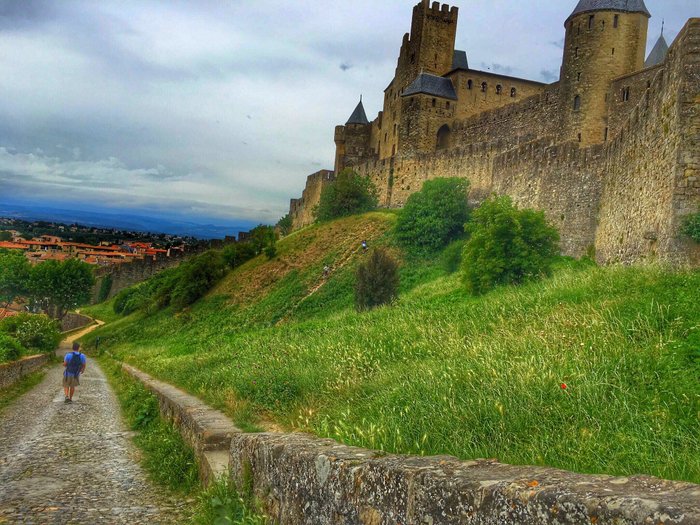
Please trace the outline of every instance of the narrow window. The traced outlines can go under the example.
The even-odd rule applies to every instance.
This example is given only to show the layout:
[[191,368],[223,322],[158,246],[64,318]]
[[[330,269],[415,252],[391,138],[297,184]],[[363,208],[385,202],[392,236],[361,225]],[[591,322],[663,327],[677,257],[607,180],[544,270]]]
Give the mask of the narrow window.
[[510,96],[513,98],[517,97],[516,96],[516,88],[514,87],[512,87],[510,92]]
[[394,124],[393,129],[393,135],[396,136],[397,124]]
[[413,64],[415,63],[415,53],[412,53],[410,57],[410,63]]
[[502,93],[502,87],[499,83],[496,87],[496,93],[497,95],[501,95]]
[[450,109],[450,101],[447,101],[446,104],[446,108],[449,109]]
[[576,111],[580,110],[581,102],[579,94],[578,96],[577,94],[574,100],[574,111]]
[[581,142],[582,141],[582,137],[581,133],[578,133],[578,142]]
[[588,25],[588,30],[593,29],[594,25],[594,21],[595,15],[591,15],[589,16]]
[[436,107],[436,100],[434,97],[432,100],[432,107]]
[[607,141],[608,139],[608,135],[609,129],[606,127],[604,131],[604,140]]
[[603,19],[602,24],[602,29],[604,32],[605,26],[605,22]]
[[392,156],[396,155],[395,154],[396,145],[394,145],[396,144],[392,145]]
[[481,86],[481,90],[482,92],[486,92],[487,90],[487,84],[486,82],[482,82]]
[[629,101],[630,95],[630,89],[629,87],[625,87],[622,91],[622,100],[626,102],[627,101]]
[[615,49],[613,46],[612,51],[612,53],[610,54],[614,55],[615,53]]
[[613,27],[616,28],[618,28],[619,22],[619,15],[615,14],[617,15],[614,15],[613,23]]
[[581,35],[580,34],[581,30],[580,24],[577,24],[577,34]]
[[579,52],[579,48],[577,46],[574,51],[574,56],[577,57],[578,57]]
[[580,71],[577,75],[577,81],[580,81],[581,79],[581,75]]
[[467,88],[468,90],[472,90],[473,84],[473,82],[470,78],[467,82]]
[[386,132],[384,138],[385,143],[387,142],[387,138],[388,134]]

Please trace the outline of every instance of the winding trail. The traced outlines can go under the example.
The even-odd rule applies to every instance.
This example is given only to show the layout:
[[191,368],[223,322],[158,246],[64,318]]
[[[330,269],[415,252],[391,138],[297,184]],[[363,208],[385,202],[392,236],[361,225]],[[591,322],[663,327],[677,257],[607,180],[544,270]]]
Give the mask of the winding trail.
[[[61,384],[62,368],[60,364],[51,367],[42,382],[0,413],[0,524],[171,524],[182,523],[190,502],[176,500],[150,482],[138,462],[138,453],[122,420],[118,402],[96,361],[89,359],[72,404],[65,404]],[[85,330],[67,338],[62,344],[58,354],[64,355],[73,340],[83,335]]]

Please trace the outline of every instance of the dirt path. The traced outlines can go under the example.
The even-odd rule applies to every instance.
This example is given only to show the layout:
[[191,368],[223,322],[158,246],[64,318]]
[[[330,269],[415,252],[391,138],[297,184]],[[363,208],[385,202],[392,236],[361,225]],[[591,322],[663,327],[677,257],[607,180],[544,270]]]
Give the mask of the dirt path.
[[[163,524],[182,523],[187,502],[174,500],[149,482],[137,461],[138,454],[122,421],[118,402],[95,360],[90,359],[72,404],[65,404],[61,386],[62,366],[52,366],[41,383],[4,410],[0,417],[0,524]],[[85,332],[81,332],[66,339],[62,346],[62,353],[69,349],[70,342]]]

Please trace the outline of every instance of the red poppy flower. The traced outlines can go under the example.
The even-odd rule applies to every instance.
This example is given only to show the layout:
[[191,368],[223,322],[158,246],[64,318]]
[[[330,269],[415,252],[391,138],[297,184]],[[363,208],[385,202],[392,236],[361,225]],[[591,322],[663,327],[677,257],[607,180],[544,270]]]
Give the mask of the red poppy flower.
[[562,390],[568,389],[567,388],[567,384],[562,382],[560,386]]

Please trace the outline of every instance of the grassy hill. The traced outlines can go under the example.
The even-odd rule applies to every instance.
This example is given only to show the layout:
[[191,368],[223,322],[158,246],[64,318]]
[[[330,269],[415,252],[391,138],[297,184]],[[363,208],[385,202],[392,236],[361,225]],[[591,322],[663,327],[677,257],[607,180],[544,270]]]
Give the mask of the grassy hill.
[[[138,313],[121,319],[106,315],[109,304],[91,309],[97,317],[109,317],[111,322],[86,340],[88,347],[96,335],[116,356],[156,376],[179,385],[229,414],[246,429],[299,429],[353,444],[397,452],[497,458],[506,463],[548,465],[577,471],[625,475],[639,473],[700,482],[700,386],[700,271],[673,272],[656,267],[598,267],[585,262],[562,261],[552,278],[520,287],[504,287],[478,298],[466,295],[457,275],[444,272],[438,258],[418,259],[407,256],[393,246],[390,230],[396,216],[390,213],[372,213],[305,229],[280,241],[276,260],[255,259],[228,274],[208,296],[180,315],[167,309],[148,317]],[[362,238],[372,245],[386,245],[401,262],[402,292],[398,304],[359,315],[353,308],[354,269],[363,256],[359,247]],[[331,276],[323,278],[323,264],[332,266]]]

